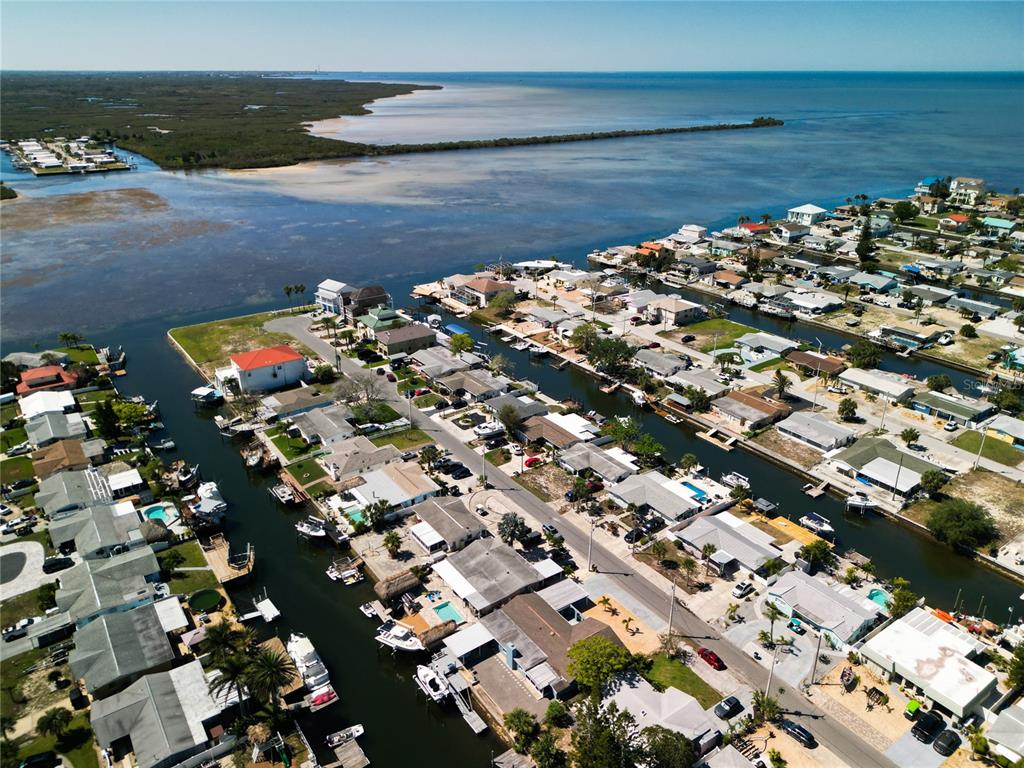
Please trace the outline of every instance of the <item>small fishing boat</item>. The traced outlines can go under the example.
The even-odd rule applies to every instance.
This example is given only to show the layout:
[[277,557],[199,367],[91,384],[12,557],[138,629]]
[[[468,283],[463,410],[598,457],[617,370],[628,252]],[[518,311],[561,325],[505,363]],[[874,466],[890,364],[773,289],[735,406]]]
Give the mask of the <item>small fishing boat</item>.
[[245,465],[247,469],[255,469],[260,467],[263,461],[263,447],[257,445],[242,451]]
[[200,476],[198,464],[190,466],[182,462],[175,475],[179,487],[187,489],[195,485],[198,481]]
[[356,739],[364,733],[364,727],[358,724],[328,735],[326,738],[327,745],[332,748],[340,746]]
[[634,390],[631,394],[631,397],[635,405],[642,408],[647,405],[647,401],[646,397],[643,392],[638,390]]
[[532,345],[527,341],[520,341],[520,342],[513,344],[512,348],[519,351],[523,351],[527,349]]
[[835,535],[835,531],[833,527],[825,517],[813,512],[810,512],[798,519],[798,523],[805,528],[823,537],[830,538]]
[[721,483],[726,486],[732,488],[740,486],[749,487],[750,483],[749,478],[736,472],[731,472],[721,476]]
[[392,621],[387,621],[378,628],[375,639],[382,644],[394,649],[412,652],[425,650],[425,647],[418,637],[407,628]]
[[204,406],[214,406],[224,402],[224,395],[222,391],[214,387],[206,386],[202,386],[196,388],[191,391],[191,398],[194,403]]
[[295,503],[296,499],[293,488],[289,485],[282,483],[271,488],[270,491],[271,495],[283,504],[290,504]]
[[221,519],[226,511],[228,506],[215,482],[206,482],[199,485],[194,496],[189,499],[189,507],[193,514],[202,519],[213,521],[217,521]]
[[879,503],[872,499],[864,492],[857,491],[846,498],[846,505],[848,509],[852,509],[862,511],[876,508]]
[[356,568],[351,568],[341,572],[340,576],[343,583],[347,586],[353,585],[362,582],[365,578],[364,574]]
[[377,617],[377,614],[373,607],[372,603],[364,603],[359,606],[359,611],[365,616],[372,619]]
[[551,351],[546,347],[541,346],[531,346],[529,350],[529,355],[532,357],[536,357],[538,358],[547,356]]
[[310,538],[321,538],[326,536],[326,531],[324,528],[323,523],[318,517],[310,516],[305,519],[295,524],[295,529],[301,535]]
[[155,450],[165,451],[174,450],[176,446],[175,442],[169,438],[165,438],[151,445],[150,447]]
[[430,698],[434,701],[440,703],[449,693],[447,684],[442,679],[431,667],[423,665],[417,665],[415,673],[415,681],[419,688]]
[[335,690],[331,684],[329,684],[315,690],[307,699],[310,712],[314,713],[328,706],[338,700],[338,696]]

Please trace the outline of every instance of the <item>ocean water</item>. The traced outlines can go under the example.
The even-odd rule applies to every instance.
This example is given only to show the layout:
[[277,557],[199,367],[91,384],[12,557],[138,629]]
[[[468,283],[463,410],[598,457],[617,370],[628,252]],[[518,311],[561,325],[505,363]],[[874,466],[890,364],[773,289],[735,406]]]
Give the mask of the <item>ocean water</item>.
[[[403,295],[410,284],[483,261],[555,256],[580,264],[593,247],[641,240],[695,220],[715,226],[810,201],[826,205],[853,195],[905,194],[921,176],[939,174],[982,176],[999,189],[1023,185],[1024,105],[1021,75],[448,75],[403,73],[392,78],[444,85],[444,89],[375,103],[372,114],[345,121],[360,140],[415,141],[737,120],[768,113],[788,121],[778,128],[357,160],[255,172],[163,173],[141,158],[139,171],[101,176],[38,179],[14,172],[5,158],[2,173],[28,200],[3,207],[2,338],[44,342],[56,332],[74,326],[87,334],[153,318],[179,322],[195,313],[265,307],[283,301],[282,285],[301,282],[311,287],[327,274],[351,282],[379,280]],[[127,203],[116,209],[82,209],[57,195],[115,190],[144,190],[146,206]],[[42,215],[33,197],[49,201]]]

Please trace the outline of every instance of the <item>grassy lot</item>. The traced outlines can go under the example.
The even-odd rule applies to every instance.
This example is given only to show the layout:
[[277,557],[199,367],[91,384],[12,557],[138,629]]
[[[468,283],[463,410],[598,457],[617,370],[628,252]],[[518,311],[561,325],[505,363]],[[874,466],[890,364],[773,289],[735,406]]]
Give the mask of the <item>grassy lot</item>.
[[[1001,440],[991,437],[985,439],[982,451],[982,457],[1010,466],[1015,466],[1024,460],[1024,452]],[[949,442],[955,446],[976,455],[981,446],[982,436],[980,432],[973,430],[966,430]]]
[[24,442],[27,438],[27,434],[24,428],[19,427],[17,428],[4,430],[0,435],[0,452],[5,452],[11,448]]
[[17,622],[24,618],[41,615],[43,610],[39,605],[39,597],[44,587],[40,587],[0,602],[0,619],[5,627]]
[[750,367],[751,371],[763,372],[778,369],[795,373],[801,379],[806,378],[795,370],[783,359],[778,358],[771,360],[767,360]]
[[[978,469],[959,474],[944,487],[943,494],[950,497],[969,500],[982,506],[991,514],[998,530],[998,537],[994,543],[997,548],[1024,533],[1024,490],[1014,480],[998,473],[982,469]],[[927,525],[928,518],[939,502],[929,499],[913,502],[902,514],[923,525]]]
[[[289,334],[268,331],[263,328],[264,323],[281,313],[268,312],[173,329],[169,332],[171,337],[181,346],[197,365],[209,372],[226,363],[230,355],[267,346],[294,343],[294,339]],[[310,351],[300,345],[296,345],[302,354],[311,355]]]
[[187,541],[169,548],[161,552],[157,556],[162,568],[164,558],[171,552],[179,552],[185,559],[181,567],[207,567],[208,563],[198,542],[194,541]]
[[172,594],[189,595],[202,589],[220,587],[219,583],[211,570],[199,570],[195,571],[180,571],[168,581]]
[[442,399],[438,394],[431,392],[431,393],[417,397],[413,401],[415,406],[418,408],[428,408],[433,406]]
[[387,424],[400,419],[401,415],[393,408],[385,403],[376,403],[371,406],[362,403],[353,407],[353,412],[355,416],[355,423],[359,425],[372,423]]
[[484,454],[486,461],[495,466],[501,466],[511,460],[511,452],[506,448],[498,448],[493,450],[489,451]]
[[98,403],[109,400],[116,399],[117,395],[116,391],[112,389],[104,389],[86,393],[76,396],[76,399],[84,411],[94,410]]
[[270,437],[272,442],[284,456],[286,460],[290,461],[305,455],[311,451],[312,447],[301,438],[291,438],[279,427],[275,427],[273,430],[268,430],[266,434]]
[[7,403],[0,407],[0,425],[3,425],[18,417],[20,413],[17,403]]
[[653,660],[653,666],[646,676],[652,684],[662,688],[674,687],[693,696],[706,709],[721,701],[722,695],[698,676],[694,670],[677,660],[671,659],[663,654],[657,654]]
[[317,498],[334,493],[335,489],[328,481],[324,480],[304,489],[310,496]]
[[[731,347],[737,338],[747,333],[753,332],[757,329],[722,318],[703,320],[687,326],[677,335],[692,334],[697,337],[692,344],[702,352],[709,353],[715,349],[725,349]],[[715,337],[717,333],[717,342]]]
[[[27,703],[20,689],[27,669],[47,656],[46,649],[32,649],[15,656],[5,656],[0,662],[0,713],[5,717],[15,718],[20,717]],[[3,619],[6,625],[7,619],[6,614]]]
[[371,439],[371,442],[378,447],[390,444],[403,451],[422,446],[434,442],[432,438],[420,429],[413,428],[399,432]]
[[0,483],[9,484],[19,480],[32,478],[34,473],[31,459],[26,455],[6,459],[0,464]]
[[313,459],[307,459],[287,465],[286,471],[304,487],[319,480],[327,476],[325,470]]
[[99,359],[97,354],[94,348],[87,346],[79,347],[66,347],[55,349],[56,352],[67,354],[71,364],[82,363],[89,365],[98,365]]
[[398,384],[398,389],[399,393],[403,394],[409,390],[423,387],[427,384],[421,377],[414,375],[410,375],[405,378],[400,380]]
[[74,768],[98,768],[94,736],[87,713],[79,713],[74,716],[67,731],[60,739],[47,735],[38,735],[31,739],[20,743],[18,755],[22,758],[45,751],[54,750],[65,756]]

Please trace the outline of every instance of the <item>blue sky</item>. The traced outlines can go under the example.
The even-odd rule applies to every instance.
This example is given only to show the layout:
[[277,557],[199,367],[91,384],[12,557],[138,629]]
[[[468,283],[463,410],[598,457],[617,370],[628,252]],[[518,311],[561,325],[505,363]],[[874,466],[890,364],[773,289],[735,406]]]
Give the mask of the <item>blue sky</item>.
[[862,70],[1024,70],[1024,2],[518,2],[496,3],[403,2],[163,2],[38,2],[6,0],[0,5],[0,63],[6,69],[179,70],[308,70],[318,65],[324,71],[539,71]]

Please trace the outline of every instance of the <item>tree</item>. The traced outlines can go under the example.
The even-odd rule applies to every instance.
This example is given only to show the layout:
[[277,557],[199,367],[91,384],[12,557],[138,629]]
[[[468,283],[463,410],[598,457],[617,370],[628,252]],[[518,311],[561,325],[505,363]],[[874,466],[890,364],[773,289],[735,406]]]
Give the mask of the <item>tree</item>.
[[966,338],[972,339],[977,338],[977,331],[974,325],[968,323],[961,326],[959,331],[960,335]]
[[919,597],[909,589],[909,581],[900,577],[893,579],[893,589],[891,592],[891,599],[888,606],[888,610],[893,619],[897,619],[903,616],[915,607],[918,601]]
[[937,498],[948,481],[948,476],[942,471],[937,469],[928,470],[921,475],[920,486],[932,499]]
[[939,503],[930,513],[926,522],[927,527],[938,540],[958,550],[973,550],[987,545],[998,537],[999,532],[991,515],[985,508],[974,502],[957,498],[950,498]]
[[798,550],[798,556],[810,564],[813,570],[829,570],[835,566],[837,558],[833,551],[832,546],[826,541],[822,539],[818,539],[805,545]]
[[768,755],[771,768],[788,768],[788,762],[778,750],[774,748],[768,750]]
[[496,374],[501,374],[507,371],[510,366],[510,361],[508,357],[500,353],[494,355],[488,364],[489,369]]
[[881,352],[880,348],[871,342],[865,339],[859,339],[851,345],[847,354],[850,361],[854,367],[865,368],[877,368],[881,360]]
[[663,561],[668,553],[668,547],[663,539],[657,539],[651,544],[650,553],[659,561]]
[[67,348],[78,348],[84,340],[84,338],[81,334],[74,332],[62,332],[58,334],[59,341]]
[[[717,550],[717,546],[710,541],[702,546],[701,553],[701,560],[705,563],[706,575],[710,575],[711,559]],[[739,487],[746,487],[744,486],[736,486]]]
[[615,442],[619,443],[622,448],[627,451],[631,450],[635,442],[640,438],[643,433],[638,422],[631,417],[623,419],[610,419],[603,425],[601,430],[603,435],[609,437]]
[[694,557],[686,556],[680,560],[680,569],[687,578],[688,582],[692,587],[693,577],[699,567]]
[[698,465],[699,461],[697,456],[692,453],[685,453],[679,460],[678,464],[680,469],[684,472],[688,472]]
[[392,559],[396,558],[401,548],[401,537],[396,531],[392,530],[386,533],[382,540],[382,544]]
[[500,407],[497,413],[498,420],[502,425],[510,438],[514,437],[520,426],[522,420],[518,410],[509,403]]
[[39,732],[45,735],[49,735],[54,737],[58,740],[66,734],[70,725],[72,718],[72,712],[62,707],[55,707],[46,711],[39,719],[36,726]]
[[571,345],[584,354],[587,354],[600,337],[599,329],[594,323],[583,323],[571,331],[569,339]]
[[628,650],[619,643],[611,641],[603,635],[594,635],[572,645],[567,654],[569,661],[567,670],[571,678],[576,679],[579,685],[598,696],[602,688],[614,677],[632,666],[633,658]]
[[4,393],[12,393],[16,391],[16,387],[20,380],[20,374],[16,364],[8,360],[4,360],[0,362],[0,390]]
[[741,501],[750,497],[751,493],[750,488],[745,485],[740,484],[733,486],[730,490],[730,498],[737,501]]
[[1024,644],[1018,644],[1014,650],[1013,654],[1009,663],[1007,673],[1007,683],[1011,689],[1019,689],[1024,688]]
[[441,452],[436,445],[430,444],[421,449],[419,454],[418,463],[424,468],[428,469],[441,457]]
[[892,210],[894,215],[900,223],[912,220],[919,214],[920,210],[916,205],[908,201],[901,200],[892,206]]
[[161,571],[165,573],[168,579],[172,579],[177,575],[177,571],[186,561],[185,557],[178,549],[170,549],[160,560]]
[[286,296],[288,300],[289,309],[291,309],[293,305],[291,299],[294,293],[294,287],[291,285],[286,285],[283,287],[283,291]]
[[312,376],[314,382],[324,384],[333,382],[336,376],[336,372],[332,366],[328,364],[322,364],[315,367]]
[[706,412],[710,410],[711,404],[710,396],[701,388],[689,385],[682,389],[682,393],[690,402],[690,407],[693,412]]
[[241,707],[245,697],[246,683],[249,673],[249,658],[241,654],[234,654],[221,659],[215,666],[220,675],[210,684],[211,693],[218,694],[224,691],[233,692],[237,695]]
[[567,754],[557,746],[557,740],[554,734],[549,731],[545,731],[539,735],[530,750],[530,755],[538,768],[564,768],[567,761]]
[[374,531],[379,533],[383,531],[387,521],[387,516],[391,511],[391,504],[385,499],[379,499],[366,507],[364,511],[367,521]]
[[731,365],[742,363],[742,359],[736,352],[722,352],[715,355],[715,359],[720,368],[723,372],[729,369]]
[[765,601],[763,612],[765,618],[769,621],[770,625],[769,634],[769,640],[773,635],[775,622],[784,617],[783,613],[773,601]]
[[128,428],[136,427],[152,419],[152,414],[145,404],[136,402],[117,400],[110,401],[110,403],[117,418],[118,423]]
[[729,621],[734,621],[738,613],[740,606],[736,603],[730,603],[727,608],[726,614]]
[[927,377],[926,384],[929,390],[936,391],[942,391],[952,386],[952,379],[946,374],[938,374]]
[[632,443],[631,449],[631,453],[636,456],[640,465],[644,467],[649,467],[657,465],[660,461],[665,449],[663,445],[657,442],[650,433],[643,432],[639,438]]
[[647,748],[647,759],[646,764],[652,768],[691,768],[697,759],[697,755],[690,739],[684,734],[667,729],[661,726],[651,726],[641,731]]
[[843,398],[838,405],[838,414],[842,420],[848,422],[853,421],[856,417],[857,406],[855,401],[851,398]]
[[538,724],[535,716],[521,707],[516,707],[505,714],[503,721],[505,727],[514,737],[514,750],[522,754],[526,752],[529,745],[538,730]]
[[919,437],[920,439],[920,433],[916,428],[910,427],[901,430],[900,437],[908,447],[914,444]]
[[503,317],[509,315],[517,301],[516,294],[510,290],[499,292],[492,297],[489,304],[490,308]]
[[474,347],[474,342],[471,336],[467,333],[458,333],[451,336],[449,343],[449,349],[452,354],[459,355],[464,352],[470,352]]
[[872,238],[872,230],[869,217],[865,216],[861,227],[860,234],[855,250],[856,254],[861,262],[867,261],[871,258],[873,247],[871,242]]
[[775,388],[778,399],[787,399],[787,393],[791,385],[789,378],[785,375],[781,369],[776,369],[772,382]]
[[602,707],[597,697],[587,697],[577,706],[575,714],[576,724],[572,732],[570,758],[573,768],[621,768],[643,763],[645,750],[640,739],[635,719],[629,712],[620,710],[614,702]]
[[629,364],[634,352],[634,348],[621,338],[599,338],[592,345],[587,355],[587,359],[599,372],[612,373],[618,373]]
[[99,402],[93,411],[92,418],[94,424],[99,435],[105,439],[112,440],[117,437],[120,433],[117,416],[110,401],[104,400]]
[[507,512],[502,516],[498,526],[498,535],[501,541],[509,546],[526,534],[527,528],[526,524],[523,518],[514,512]]
[[561,700],[553,699],[549,704],[546,710],[544,721],[547,726],[564,728],[571,724],[571,717],[567,707]]
[[269,648],[258,648],[251,657],[247,679],[247,685],[252,694],[258,699],[269,703],[273,709],[277,708],[281,689],[289,685],[296,676],[296,669],[294,663],[287,655]]
[[774,722],[779,718],[781,713],[779,703],[776,699],[757,688],[753,693],[752,702],[754,723]]

